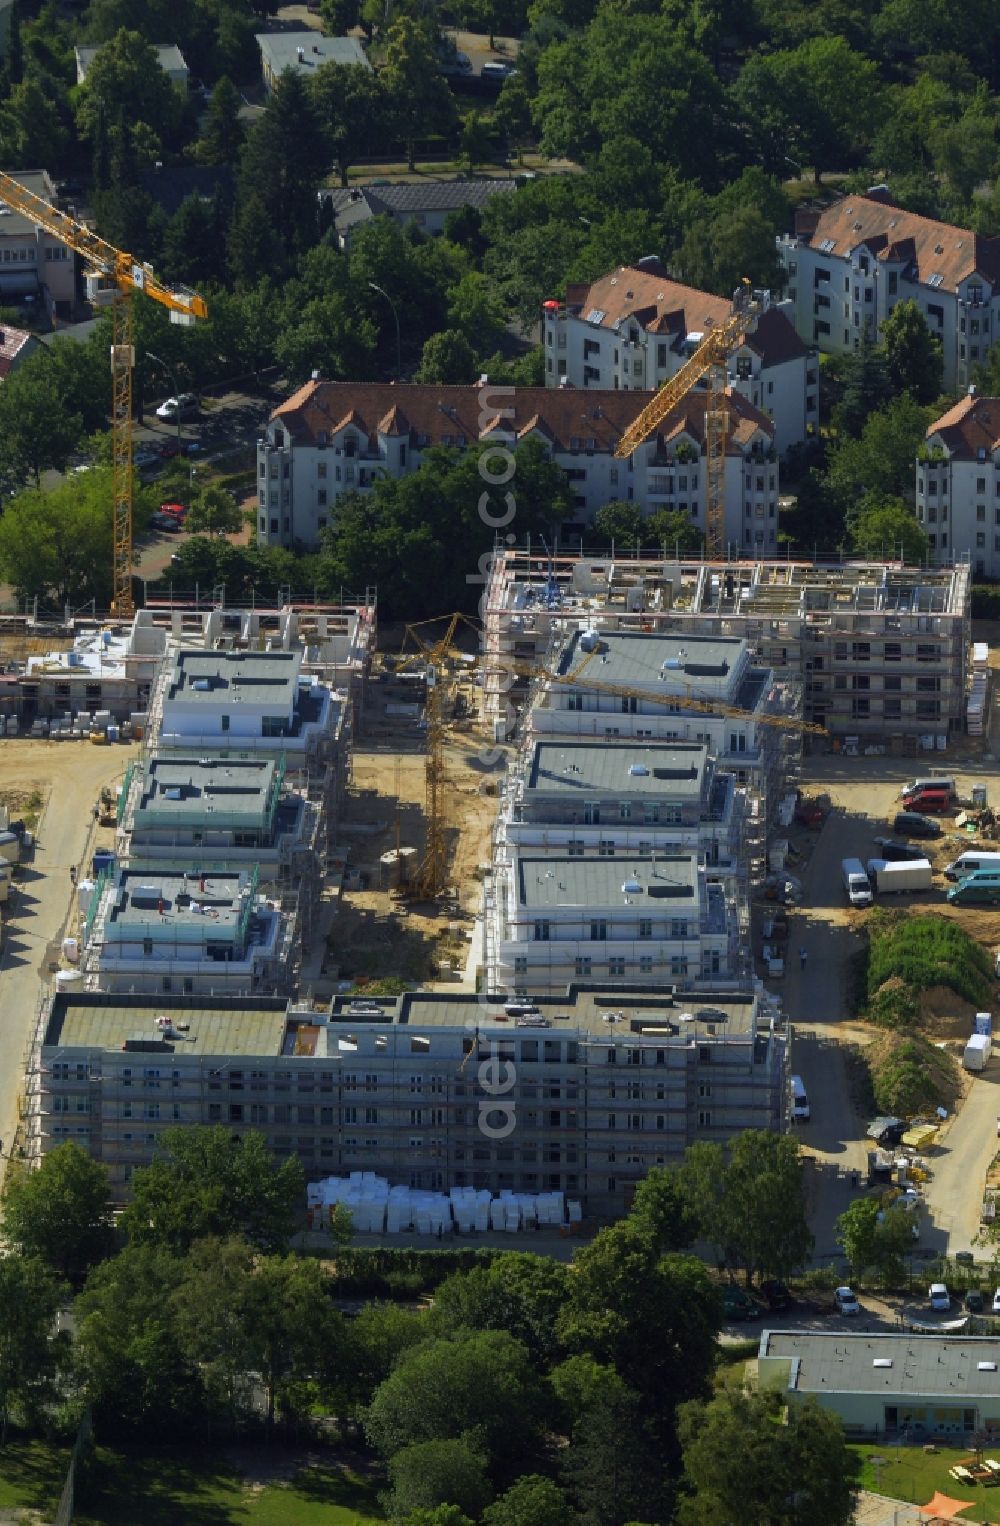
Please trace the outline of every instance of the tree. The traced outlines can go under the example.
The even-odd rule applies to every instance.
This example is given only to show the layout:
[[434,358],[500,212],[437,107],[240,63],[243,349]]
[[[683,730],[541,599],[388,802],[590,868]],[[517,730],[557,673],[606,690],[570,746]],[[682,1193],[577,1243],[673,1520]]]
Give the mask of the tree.
[[66,1359],[66,1337],[56,1332],[56,1319],[64,1289],[38,1257],[13,1254],[0,1258],[0,1448],[5,1444],[9,1421],[16,1416],[29,1426],[39,1423],[46,1405],[57,1398],[56,1378]]
[[63,163],[68,145],[68,135],[56,103],[37,78],[32,76],[14,86],[0,110],[0,147],[3,153],[3,161],[12,170],[43,164],[53,169]]
[[369,153],[386,137],[391,104],[381,77],[363,64],[342,65],[330,62],[320,66],[310,81],[310,92],[325,139],[330,160],[337,168],[342,188],[348,186],[348,170],[361,157]]
[[840,359],[841,394],[839,402],[833,410],[833,421],[839,433],[857,437],[872,414],[889,400],[892,389],[887,366],[885,353],[876,346],[867,327],[862,332],[858,349]]
[[594,514],[593,527],[599,543],[622,548],[635,548],[643,545],[643,513],[640,505],[617,500],[602,505]]
[[5,1179],[2,1196],[4,1233],[7,1240],[18,1245],[24,1254],[36,1256],[58,1275],[75,1282],[110,1251],[112,1243],[111,1207],[106,1169],[73,1142],[66,1142],[45,1154],[37,1170],[10,1169]]
[[678,552],[698,552],[704,540],[703,533],[684,510],[660,508],[647,518],[644,527],[644,539],[646,545],[671,548]]
[[569,1276],[566,1267],[545,1257],[513,1252],[498,1255],[487,1265],[448,1277],[436,1291],[431,1319],[434,1328],[448,1334],[485,1329],[505,1330],[524,1345],[540,1370],[550,1365],[559,1351],[556,1330],[560,1308],[565,1300]]
[[701,1526],[701,1522],[766,1521],[772,1526],[848,1526],[854,1518],[856,1491],[853,1481],[854,1466],[839,1419],[813,1402],[790,1405],[783,1423],[778,1423],[779,1397],[727,1388],[708,1404],[696,1403],[685,1406],[679,1416],[687,1496],[677,1503],[675,1518],[679,1526]]
[[552,1373],[552,1384],[570,1421],[571,1444],[560,1456],[560,1473],[589,1526],[616,1526],[632,1517],[651,1516],[659,1521],[670,1516],[664,1496],[663,1444],[644,1409],[643,1400],[627,1386],[612,1368],[595,1363],[591,1358],[576,1357]]
[[536,1474],[525,1474],[483,1513],[483,1526],[573,1526],[579,1519],[562,1490],[551,1480]]
[[659,1424],[670,1426],[675,1404],[704,1393],[714,1361],[715,1339],[721,1323],[720,1300],[701,1263],[683,1255],[660,1256],[652,1237],[629,1219],[602,1231],[574,1258],[574,1272],[557,1326],[558,1338],[570,1352],[579,1352],[615,1369],[626,1385],[640,1395]]
[[803,165],[812,165],[817,184],[824,170],[837,169],[847,164],[870,135],[879,113],[880,88],[876,64],[853,49],[842,36],[814,37],[792,50],[753,53],[742,70],[733,92],[747,132],[756,141],[765,169],[780,176],[785,174],[789,154]]
[[905,562],[918,563],[926,561],[928,553],[928,538],[914,516],[912,508],[901,499],[877,493],[866,494],[860,501],[856,513],[848,523],[854,549],[863,557],[879,561],[901,557]]
[[474,1524],[464,1512],[454,1505],[440,1505],[433,1508],[419,1508],[410,1512],[401,1526],[474,1526]]
[[473,382],[476,374],[476,362],[472,347],[463,333],[453,330],[446,330],[430,336],[424,343],[420,367],[415,377],[416,382],[448,384]]
[[861,501],[867,493],[899,498],[912,505],[915,496],[914,463],[934,414],[932,409],[922,408],[907,392],[869,415],[863,425],[858,439],[841,439],[830,453],[827,480],[850,524],[857,515]]
[[479,271],[468,271],[447,291],[447,329],[460,331],[477,355],[484,355],[501,342],[504,326],[503,310],[497,294],[491,283]]
[[19,485],[31,477],[38,487],[43,470],[63,470],[83,433],[82,415],[67,405],[58,376],[49,366],[45,354],[34,354],[6,378],[0,391],[0,475]]
[[[271,228],[289,265],[315,243],[318,229],[316,192],[328,164],[328,151],[324,143],[322,125],[310,92],[300,74],[287,69],[276,83],[262,115],[249,132],[240,161],[238,205],[241,212],[247,202],[260,199]],[[255,271],[254,280],[267,273],[267,267]]]
[[460,147],[470,173],[474,173],[477,165],[489,159],[493,148],[493,132],[489,122],[481,113],[473,111],[463,121],[460,137]]
[[225,232],[229,217],[229,209],[220,196],[209,201],[194,192],[185,199],[166,225],[163,238],[162,255],[165,272],[175,281],[194,286],[201,286],[223,279],[225,272]]
[[131,1242],[161,1244],[181,1252],[198,1239],[239,1234],[261,1250],[283,1250],[296,1222],[304,1188],[302,1165],[296,1156],[278,1164],[268,1151],[263,1135],[253,1130],[234,1136],[222,1125],[166,1129],[160,1137],[159,1152],[150,1164],[135,1171],[131,1201],[122,1216],[122,1226]]
[[100,47],[90,64],[77,103],[77,121],[81,135],[93,144],[99,122],[118,125],[134,136],[137,128],[144,124],[164,143],[171,141],[180,124],[181,106],[179,94],[159,64],[155,50],[139,31],[122,28]]
[[266,1396],[266,1422],[271,1425],[277,1411],[289,1416],[304,1416],[311,1402],[313,1381],[329,1386],[346,1343],[343,1318],[330,1303],[325,1272],[317,1261],[293,1255],[259,1257],[243,1287],[242,1307],[245,1324],[244,1331],[250,1369],[258,1374]]
[[121,1430],[159,1426],[169,1430],[191,1430],[200,1424],[204,1411],[199,1378],[183,1349],[178,1332],[174,1294],[183,1277],[183,1262],[160,1245],[131,1245],[93,1270],[76,1304],[76,1360],[84,1392],[107,1428]]
[[798,1142],[765,1130],[747,1130],[735,1139],[727,1156],[720,1146],[704,1141],[688,1148],[678,1173],[681,1189],[703,1237],[713,1243],[721,1260],[731,1267],[743,1267],[749,1284],[755,1276],[786,1276],[806,1259],[813,1242],[806,1220]]
[[386,1502],[390,1522],[404,1523],[414,1510],[435,1508],[443,1504],[455,1506],[463,1513],[478,1519],[492,1495],[483,1458],[462,1439],[447,1439],[420,1442],[404,1447],[389,1459],[388,1468],[391,1490]]
[[646,1236],[661,1255],[682,1250],[690,1245],[696,1234],[696,1226],[685,1201],[676,1172],[655,1166],[637,1185],[629,1215],[629,1222],[641,1233]]
[[343,37],[359,24],[360,14],[359,0],[321,0],[320,11],[324,31],[328,36]]
[[[5,580],[17,588],[20,599],[38,597],[57,606],[78,605],[94,597],[100,607],[107,608],[111,593],[112,524],[110,472],[94,469],[50,490],[28,489],[9,501],[0,522],[0,571]],[[4,395],[0,390],[0,414]]]
[[942,385],[943,357],[941,342],[931,331],[916,301],[908,300],[896,305],[881,326],[880,342],[885,354],[890,383],[897,392],[909,391],[918,404],[932,404],[940,394]]
[[433,28],[426,22],[403,16],[390,26],[386,39],[384,83],[406,145],[408,168],[415,172],[415,142],[417,135],[448,134],[453,128],[455,117],[454,99],[441,72]]
[[366,1303],[349,1327],[350,1346],[349,1357],[345,1364],[350,1376],[353,1401],[358,1405],[368,1404],[381,1383],[385,1381],[404,1352],[426,1340],[427,1328],[425,1318],[391,1303]]
[[205,533],[216,536],[238,533],[243,527],[243,512],[231,493],[220,488],[208,486],[199,492],[190,506],[184,528],[193,533]]
[[244,139],[244,128],[240,117],[241,99],[238,91],[228,76],[223,75],[214,86],[203,122],[202,133],[195,146],[195,156],[199,163],[209,165],[232,165],[237,161]]
[[524,1347],[505,1332],[491,1330],[474,1332],[461,1331],[451,1340],[432,1340],[405,1352],[376,1392],[364,1422],[369,1442],[388,1459],[415,1443],[438,1440],[457,1440],[474,1433],[492,1476],[510,1480],[522,1473],[539,1449],[545,1409],[543,1388]]

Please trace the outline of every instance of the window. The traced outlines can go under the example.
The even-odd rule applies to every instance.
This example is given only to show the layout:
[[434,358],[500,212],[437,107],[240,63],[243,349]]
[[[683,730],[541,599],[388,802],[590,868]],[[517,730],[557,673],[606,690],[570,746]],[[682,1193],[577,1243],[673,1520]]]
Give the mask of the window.
[[622,958],[610,958],[608,962],[608,971],[609,977],[623,977],[625,974],[625,960]]
[[591,960],[588,958],[581,958],[577,957],[575,961],[575,974],[578,976],[589,977],[591,974]]
[[590,924],[590,937],[591,941],[607,941],[607,921],[602,920],[592,920]]
[[550,937],[550,923],[547,921],[535,921],[533,928],[534,941],[548,941]]
[[647,939],[652,937],[652,923],[651,919],[640,919],[638,926],[638,937]]

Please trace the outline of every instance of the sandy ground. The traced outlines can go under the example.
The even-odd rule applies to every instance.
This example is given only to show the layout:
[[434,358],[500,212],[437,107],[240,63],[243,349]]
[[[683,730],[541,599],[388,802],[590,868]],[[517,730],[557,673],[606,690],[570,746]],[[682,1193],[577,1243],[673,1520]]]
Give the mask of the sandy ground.
[[0,1133],[5,1152],[13,1138],[25,1056],[40,998],[60,962],[60,943],[67,927],[76,925],[76,906],[69,875],[70,867],[86,865],[95,847],[112,845],[113,831],[95,827],[91,813],[102,786],[120,780],[135,747],[95,746],[89,742],[59,742],[8,739],[0,742],[0,799],[7,791],[23,797],[37,791],[44,797],[34,859],[19,868],[6,910],[0,965]]

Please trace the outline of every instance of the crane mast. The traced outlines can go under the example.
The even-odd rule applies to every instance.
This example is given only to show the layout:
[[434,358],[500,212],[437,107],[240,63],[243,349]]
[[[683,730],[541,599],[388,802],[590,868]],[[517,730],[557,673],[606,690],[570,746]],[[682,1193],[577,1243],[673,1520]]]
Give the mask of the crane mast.
[[131,581],[133,548],[132,381],[134,370],[134,324],[133,293],[139,290],[169,310],[171,321],[187,326],[207,316],[207,305],[196,292],[162,283],[150,266],[108,243],[83,224],[33,192],[8,175],[0,172],[0,200],[81,256],[98,273],[113,283],[111,368],[112,380],[113,578],[112,610],[119,618],[129,618],[134,611]]
[[691,357],[659,390],[621,437],[615,450],[616,459],[625,459],[635,451],[707,374],[709,381],[706,409],[706,553],[715,560],[723,554],[725,538],[724,492],[725,463],[729,416],[725,393],[727,360],[754,328],[768,301],[767,294],[753,291],[745,279],[734,293],[731,311],[721,324],[709,329]]

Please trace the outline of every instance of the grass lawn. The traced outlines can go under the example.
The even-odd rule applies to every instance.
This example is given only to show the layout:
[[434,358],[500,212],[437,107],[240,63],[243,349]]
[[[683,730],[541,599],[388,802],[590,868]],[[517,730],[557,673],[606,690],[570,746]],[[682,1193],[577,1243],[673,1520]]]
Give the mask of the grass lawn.
[[23,1440],[14,1436],[0,1452],[0,1508],[9,1509],[31,1507],[47,1515],[53,1515],[61,1493],[70,1456],[70,1446],[53,1445],[41,1440]]
[[260,1483],[248,1482],[221,1450],[219,1454],[166,1451],[156,1453],[98,1448],[94,1482],[79,1501],[74,1526],[133,1526],[140,1519],[144,1526],[257,1526],[375,1526],[385,1520],[376,1500],[378,1485],[337,1464],[309,1466],[296,1472],[280,1447],[274,1448],[272,1469],[267,1447],[256,1448]]
[[[850,1445],[859,1460],[861,1487],[871,1489],[891,1497],[917,1504],[926,1504],[938,1490],[954,1499],[975,1501],[974,1505],[961,1512],[961,1519],[973,1522],[1000,1522],[1000,1488],[966,1487],[949,1477],[949,1468],[967,1460],[972,1454],[969,1448],[940,1447],[935,1454],[925,1454],[921,1447],[898,1447],[869,1443]],[[876,1468],[871,1461],[872,1456],[885,1458],[884,1464]],[[995,1451],[983,1454],[1000,1458],[1000,1446]]]

